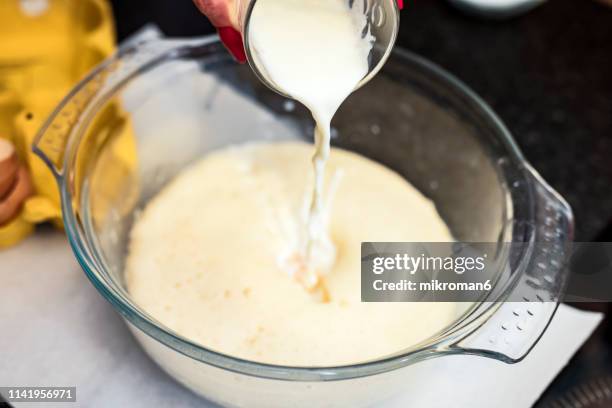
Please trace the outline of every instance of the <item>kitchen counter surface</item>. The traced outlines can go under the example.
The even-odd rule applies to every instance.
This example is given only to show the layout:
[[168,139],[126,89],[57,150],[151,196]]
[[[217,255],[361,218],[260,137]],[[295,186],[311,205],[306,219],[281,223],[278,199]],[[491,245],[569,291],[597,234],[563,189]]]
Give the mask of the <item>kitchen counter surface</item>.
[[[54,405],[69,408],[84,406],[91,408],[125,407],[134,408],[217,408],[214,404],[199,398],[171,379],[149,359],[138,345],[121,318],[96,290],[80,268],[64,235],[47,227],[14,248],[0,252],[0,272],[3,276],[0,300],[0,314],[4,336],[0,335],[0,360],[6,369],[0,370],[0,385],[40,385],[75,386],[77,402]],[[407,406],[434,408],[445,408],[449,406],[476,408],[506,408],[525,407],[531,404],[597,325],[602,315],[582,312],[563,305],[534,349],[520,364],[508,365],[495,360],[468,355],[453,355],[421,362],[417,371],[405,374],[416,376],[406,383],[400,395],[379,408],[403,408]],[[522,337],[516,330],[503,337],[508,341]],[[29,404],[15,404],[15,408],[48,406],[33,402]],[[2,313],[19,307],[19,313]],[[447,390],[443,397],[439,395],[439,389]]]
[[412,1],[403,13],[399,44],[434,61],[458,77],[489,103],[507,125],[525,156],[550,184],[568,200],[574,210],[576,221],[576,241],[588,241],[601,237],[612,219],[612,86],[612,8],[590,0],[552,0],[524,15],[507,21],[488,21],[467,17],[441,1]]

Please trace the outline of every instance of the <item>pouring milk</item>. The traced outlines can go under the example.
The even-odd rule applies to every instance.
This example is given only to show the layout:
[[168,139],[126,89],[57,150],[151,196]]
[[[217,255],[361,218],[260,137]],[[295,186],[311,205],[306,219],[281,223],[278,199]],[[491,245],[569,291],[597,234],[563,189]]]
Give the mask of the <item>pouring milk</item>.
[[250,41],[254,59],[270,81],[285,93],[299,101],[310,110],[316,123],[315,136],[315,152],[312,159],[314,168],[315,179],[303,230],[305,234],[300,245],[292,255],[288,264],[293,275],[309,290],[324,289],[321,277],[333,266],[336,251],[328,233],[326,208],[324,196],[324,175],[330,151],[331,121],[338,108],[369,72],[368,57],[374,41],[369,32],[367,18],[357,6],[350,7],[345,0],[258,0],[251,17]]

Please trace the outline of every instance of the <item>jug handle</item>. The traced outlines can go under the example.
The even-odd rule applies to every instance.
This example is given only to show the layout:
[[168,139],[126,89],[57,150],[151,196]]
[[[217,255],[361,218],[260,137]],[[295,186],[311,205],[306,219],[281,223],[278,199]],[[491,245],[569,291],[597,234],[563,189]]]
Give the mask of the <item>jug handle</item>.
[[521,275],[508,298],[516,301],[498,303],[489,308],[485,323],[480,322],[448,346],[445,351],[451,353],[472,354],[492,358],[508,363],[520,362],[535,346],[549,325],[558,307],[567,280],[568,270],[565,264],[569,253],[574,232],[573,215],[570,207],[564,199],[548,185],[534,169],[525,163],[525,169],[528,179],[534,187],[533,192],[535,196],[535,239],[530,263]]
[[33,152],[42,159],[58,180],[62,179],[64,171],[64,164],[66,152],[70,151],[71,137],[79,127],[78,122],[88,117],[89,110],[97,104],[103,91],[113,89],[143,70],[166,58],[176,58],[176,53],[188,53],[194,51],[200,55],[206,54],[202,50],[209,48],[212,55],[220,47],[217,36],[209,36],[191,39],[170,39],[160,38],[161,34],[153,33],[149,27],[144,33],[136,34],[125,42],[114,54],[91,71],[85,78],[81,80],[63,100],[44,123],[34,139],[32,146]]

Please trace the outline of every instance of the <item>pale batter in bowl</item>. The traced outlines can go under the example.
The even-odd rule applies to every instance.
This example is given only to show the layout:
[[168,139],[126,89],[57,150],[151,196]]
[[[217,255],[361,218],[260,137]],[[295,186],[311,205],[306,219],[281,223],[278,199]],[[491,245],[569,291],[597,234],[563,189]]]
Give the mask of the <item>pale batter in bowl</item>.
[[238,146],[213,152],[182,173],[151,201],[133,227],[126,271],[127,287],[134,300],[157,320],[177,333],[210,349],[233,356],[266,363],[299,366],[329,366],[357,363],[396,353],[430,337],[456,320],[460,312],[454,303],[361,303],[360,298],[360,246],[362,241],[451,241],[451,234],[432,203],[395,172],[358,154],[334,148],[330,157],[326,185],[335,190],[328,211],[329,232],[336,249],[335,264],[324,278],[329,297],[327,303],[316,299],[291,275],[289,256],[300,241],[309,187],[312,183],[311,146],[301,142],[277,142]]

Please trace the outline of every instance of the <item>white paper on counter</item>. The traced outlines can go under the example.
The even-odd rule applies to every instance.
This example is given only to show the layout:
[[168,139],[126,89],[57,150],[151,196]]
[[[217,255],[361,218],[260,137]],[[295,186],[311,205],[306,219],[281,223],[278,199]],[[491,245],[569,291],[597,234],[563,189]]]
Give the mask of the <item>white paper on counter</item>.
[[[57,232],[47,231],[30,238],[20,245],[0,253],[0,386],[77,386],[77,403],[68,403],[63,406],[156,408],[214,406],[176,383],[147,358],[130,334],[120,317],[93,287],[78,265],[63,235]],[[602,319],[602,314],[583,312],[562,305],[551,325],[537,346],[523,362],[515,365],[507,365],[493,360],[471,356],[450,356],[422,362],[425,375],[431,375],[431,381],[420,381],[419,393],[401,396],[390,403],[389,407],[478,407],[518,408],[531,406]],[[40,403],[31,403],[31,407],[40,408]],[[20,402],[17,407],[29,406]]]

